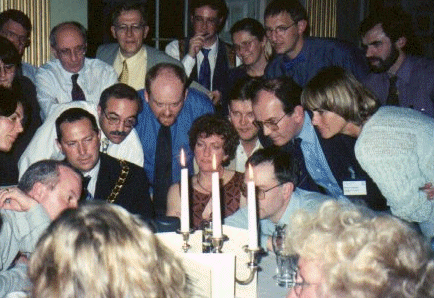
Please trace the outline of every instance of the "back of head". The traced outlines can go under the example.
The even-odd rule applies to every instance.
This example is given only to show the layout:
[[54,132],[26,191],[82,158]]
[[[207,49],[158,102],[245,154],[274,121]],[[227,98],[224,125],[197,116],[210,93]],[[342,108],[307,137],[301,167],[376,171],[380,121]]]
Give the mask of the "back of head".
[[99,298],[107,297],[156,298],[187,297],[186,276],[179,260],[165,247],[142,221],[119,206],[111,204],[95,202],[80,206],[76,209],[67,210],[51,224],[40,240],[30,262],[29,275],[34,285],[32,298],[68,297]]
[[169,72],[173,74],[180,80],[183,85],[185,91],[187,88],[187,76],[183,68],[177,65],[169,63],[159,63],[154,66],[147,72],[145,80],[145,88],[148,93],[151,93],[151,86],[153,81],[160,75],[165,72]]
[[4,37],[0,35],[0,60],[5,64],[12,64],[16,66],[18,66],[21,62],[21,57],[18,51],[14,45],[14,44]]
[[113,26],[116,26],[119,17],[123,12],[134,11],[138,11],[140,14],[142,18],[143,24],[144,26],[148,26],[148,18],[145,5],[144,6],[143,2],[137,1],[125,1],[127,2],[123,2],[115,7],[111,15],[111,21]]
[[88,119],[91,123],[92,128],[95,132],[99,133],[99,128],[96,119],[92,114],[85,110],[80,108],[71,108],[66,110],[56,119],[55,124],[56,128],[57,140],[60,142],[62,138],[62,133],[60,128],[61,124],[66,123],[71,123],[84,119]]
[[137,102],[138,108],[138,112],[140,113],[143,107],[143,104],[136,90],[128,85],[121,83],[117,83],[107,88],[101,93],[100,100],[98,105],[100,106],[102,110],[106,110],[107,102],[110,98],[121,99],[126,99]]
[[238,21],[231,27],[230,31],[231,35],[241,31],[245,31],[247,32],[251,35],[255,37],[260,41],[264,41],[263,40],[265,36],[265,30],[261,23],[258,21],[254,19],[250,18],[245,18],[243,19]]
[[237,81],[234,85],[230,91],[229,96],[229,101],[236,100],[252,100],[255,94],[256,90],[259,86],[261,81],[260,79],[247,77],[246,78],[242,78],[238,80]]
[[246,163],[246,168],[248,163],[252,165],[252,166],[256,166],[263,163],[271,163],[274,167],[274,174],[277,179],[281,184],[290,182],[291,184],[292,182],[295,188],[298,185],[299,169],[297,162],[290,153],[281,150],[277,147],[272,146],[266,148],[260,149],[254,152],[248,159]]
[[0,30],[2,30],[5,23],[10,20],[17,22],[19,24],[27,31],[28,35],[29,35],[32,28],[32,26],[30,20],[27,15],[22,12],[18,10],[13,9],[9,9],[0,13]]
[[291,78],[287,77],[280,77],[280,78],[264,80],[259,84],[254,95],[252,99],[254,105],[258,100],[258,96],[257,96],[260,91],[266,91],[274,94],[277,99],[281,102],[283,106],[284,112],[289,114],[293,112],[295,107],[301,104],[300,99],[301,94],[302,90],[300,86],[295,83]]
[[18,184],[19,189],[26,193],[30,192],[35,184],[39,182],[47,186],[52,189],[56,186],[59,181],[60,177],[59,167],[62,166],[70,169],[77,173],[81,177],[81,173],[72,167],[68,164],[62,161],[52,160],[41,160],[31,165],[25,172],[21,178]]
[[290,15],[292,20],[296,23],[302,20],[308,20],[307,12],[303,5],[297,0],[272,0],[267,6],[264,13],[264,19],[271,16],[275,16],[281,13],[285,12]]
[[371,92],[366,88],[349,72],[339,67],[330,67],[322,70],[307,84],[302,93],[301,98],[301,102],[306,109],[314,110],[322,110],[334,112],[342,117],[347,121],[360,125],[378,110],[379,104],[377,100]]
[[[318,261],[323,281],[319,287],[322,295],[329,297],[362,297],[366,298],[389,297],[433,297],[434,285],[432,281],[434,270],[433,262],[430,258],[428,246],[417,232],[399,219],[389,215],[374,216],[366,214],[352,206],[341,206],[335,201],[326,201],[315,215],[300,211],[294,216],[287,235],[288,253],[295,254],[306,260]],[[426,282],[426,278],[431,278],[431,282]]]
[[22,94],[13,88],[7,88],[0,86],[0,116],[8,117],[12,115],[15,111],[19,102],[21,102],[21,98],[20,95]]

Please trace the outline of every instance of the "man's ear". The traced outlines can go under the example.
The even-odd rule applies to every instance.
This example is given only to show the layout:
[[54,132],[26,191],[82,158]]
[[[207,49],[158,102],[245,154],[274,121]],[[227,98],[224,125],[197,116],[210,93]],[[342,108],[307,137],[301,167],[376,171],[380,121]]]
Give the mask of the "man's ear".
[[304,121],[304,110],[302,106],[300,105],[298,105],[294,107],[294,110],[292,115],[294,120],[298,123],[303,123]]
[[39,203],[42,203],[44,199],[47,195],[48,189],[46,185],[40,182],[36,182],[33,186],[28,195],[34,199]]
[[283,184],[283,195],[285,200],[290,200],[291,197],[294,190],[294,184],[292,182],[288,182]]
[[149,32],[149,28],[150,30],[149,26],[145,26],[144,28],[143,39],[147,39],[146,38]]
[[404,48],[407,42],[407,38],[405,37],[400,37],[395,43],[396,47],[401,50]]
[[56,144],[59,149],[62,153],[63,155],[64,153],[62,147],[59,140],[56,138],[55,141]]
[[298,32],[300,35],[304,35],[305,30],[306,31],[308,24],[309,23],[305,20],[300,20],[299,22],[298,20],[296,27],[297,25]]
[[97,106],[97,112],[99,120],[100,119],[102,119],[102,109],[100,105]]
[[51,46],[50,49],[51,49],[51,53],[56,59],[60,59],[59,58],[57,54],[57,52],[54,47]]
[[110,28],[111,33],[113,38],[117,40],[116,33],[115,25],[114,27],[113,24]]
[[144,98],[147,103],[149,103],[149,94],[146,90],[142,91],[144,92]]

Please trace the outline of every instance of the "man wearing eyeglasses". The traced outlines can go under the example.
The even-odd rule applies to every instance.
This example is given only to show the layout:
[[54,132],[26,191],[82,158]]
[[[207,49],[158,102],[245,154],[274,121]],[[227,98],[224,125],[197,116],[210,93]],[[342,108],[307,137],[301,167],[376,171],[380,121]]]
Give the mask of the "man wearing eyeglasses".
[[59,148],[65,156],[66,161],[83,174],[84,193],[87,200],[103,200],[120,205],[132,213],[140,215],[145,220],[149,220],[153,218],[153,208],[149,193],[149,183],[143,168],[128,162],[114,158],[104,153],[100,152],[100,145],[101,135],[95,117],[85,110],[78,108],[72,108],[65,111],[57,118],[55,123],[57,138],[56,142]]
[[41,109],[41,115],[43,119],[47,118],[56,106],[74,101],[85,101],[93,103],[96,106],[103,90],[117,82],[117,75],[113,67],[97,59],[93,59],[85,58],[86,48],[87,48],[86,29],[80,24],[76,22],[65,22],[56,26],[51,30],[50,37],[51,50],[55,58],[39,68],[36,77],[37,96]]
[[[332,198],[322,194],[308,191],[298,188],[298,167],[294,158],[290,154],[275,147],[270,147],[265,149],[259,149],[250,156],[246,164],[252,165],[253,171],[253,178],[256,188],[256,194],[258,210],[258,214],[260,219],[260,245],[266,250],[272,250],[271,237],[275,229],[276,225],[291,224],[290,219],[294,212],[301,208],[310,213],[320,206],[323,201]],[[243,208],[238,211],[224,220],[224,224],[241,228],[248,229],[248,208]],[[246,173],[245,182],[250,181],[249,174]]]
[[274,0],[269,3],[264,14],[264,20],[266,35],[270,42],[277,56],[269,64],[266,69],[265,74],[266,78],[274,78],[282,76],[286,76],[291,77],[299,86],[304,87],[310,79],[314,77],[320,69],[329,66],[340,66],[352,73],[359,79],[363,79],[368,74],[368,66],[360,50],[349,44],[337,40],[321,38],[308,38],[309,28],[307,13],[302,4],[297,0]]
[[112,23],[111,30],[112,36],[119,42],[101,45],[97,50],[96,57],[109,64],[114,67],[118,75],[119,82],[127,84],[138,90],[143,90],[146,73],[150,68],[159,63],[165,62],[183,66],[179,61],[167,55],[163,52],[143,44],[149,32],[149,27],[147,23],[147,18],[145,8],[142,4],[126,2],[128,3],[123,3],[116,7],[112,15]]
[[323,192],[335,198],[341,198],[345,196],[374,210],[383,211],[388,209],[385,199],[373,181],[359,165],[354,154],[355,139],[341,135],[326,140],[321,137],[312,125],[310,116],[300,104],[301,89],[292,79],[285,77],[262,81],[253,97],[253,110],[257,124],[262,130],[264,135],[276,146],[294,155],[298,162],[300,167],[298,187],[307,190]]
[[[22,59],[22,57],[26,48],[30,45],[30,33],[32,28],[30,20],[24,13],[18,10],[10,9],[0,13],[0,35],[6,38],[13,43],[17,50]],[[37,68],[29,63],[21,62],[17,70],[19,74],[21,74],[27,77],[35,84],[35,77]]]
[[91,103],[84,101],[74,102],[56,107],[37,132],[20,159],[18,164],[21,176],[28,167],[35,162],[44,159],[55,159],[60,160],[64,159],[64,155],[55,143],[56,136],[55,121],[60,114],[72,107],[85,109],[98,119],[98,123],[101,129],[101,138],[100,151],[118,159],[122,159],[143,167],[144,159],[143,149],[136,131],[134,128],[137,122],[137,118],[143,106],[142,101],[135,90],[131,87],[122,83],[118,83],[106,89],[102,92],[98,107]]
[[221,40],[218,35],[224,26],[228,12],[229,11],[224,0],[193,0],[190,5],[190,14],[193,32],[193,36],[186,40],[176,40],[168,44],[166,48],[166,53],[178,60],[182,61],[187,75],[191,81],[196,81],[202,86],[211,92],[209,94],[215,104],[219,104],[221,99],[222,92],[226,90],[227,79],[229,74],[229,69],[241,63],[236,57],[233,47]]

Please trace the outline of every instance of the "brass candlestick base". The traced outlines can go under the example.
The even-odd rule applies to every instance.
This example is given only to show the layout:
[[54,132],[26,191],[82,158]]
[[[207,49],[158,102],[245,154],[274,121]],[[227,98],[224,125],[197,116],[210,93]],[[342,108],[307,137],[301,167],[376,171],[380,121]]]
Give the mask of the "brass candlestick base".
[[223,236],[218,238],[214,237],[211,237],[211,241],[213,249],[212,250],[213,253],[222,253],[222,249],[224,242],[229,240],[228,236],[226,235],[221,235]]
[[182,248],[185,253],[189,250],[191,246],[188,243],[189,237],[191,232],[191,234],[195,231],[191,229],[192,230],[190,230],[186,232],[182,232],[179,230],[176,231],[177,233],[182,235],[183,239],[183,243]]
[[255,274],[258,270],[259,269],[258,262],[258,255],[262,254],[263,253],[263,249],[259,247],[260,248],[251,249],[246,245],[244,245],[243,248],[246,253],[248,253],[249,257],[249,261],[247,265],[250,270],[250,273],[246,280],[241,280],[235,277],[236,282],[241,285],[246,285],[250,284],[253,280],[255,276]]

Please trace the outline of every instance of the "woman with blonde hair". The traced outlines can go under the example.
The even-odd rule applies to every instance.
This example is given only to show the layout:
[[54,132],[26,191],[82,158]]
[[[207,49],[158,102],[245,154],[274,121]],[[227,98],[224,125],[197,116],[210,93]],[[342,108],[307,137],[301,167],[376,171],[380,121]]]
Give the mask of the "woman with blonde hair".
[[317,127],[323,138],[330,138],[339,133],[348,135],[356,138],[355,153],[358,162],[378,186],[384,196],[393,215],[410,222],[417,222],[425,236],[429,238],[434,237],[434,189],[432,185],[434,181],[434,119],[412,109],[392,106],[379,107],[377,100],[367,89],[350,74],[338,67],[332,67],[319,72],[307,85],[302,94],[301,100],[304,107],[313,111],[312,124]]
[[350,206],[343,207],[334,201],[326,201],[316,214],[298,213],[294,216],[287,235],[288,253],[299,255],[298,269],[295,286],[291,290],[287,298],[297,297],[312,298],[318,297],[339,298],[398,298],[402,297],[421,298],[434,297],[434,262],[430,257],[430,249],[419,234],[405,223],[397,218],[389,215],[377,216],[369,216]]
[[83,205],[77,209],[66,211],[50,225],[48,229],[41,238],[30,261],[29,274],[34,286],[31,297],[40,298],[86,297],[93,298],[108,297],[131,298],[135,297],[139,298],[147,297],[164,298],[187,297],[187,279],[180,262],[157,238],[142,221],[119,206],[105,203],[94,203]]

